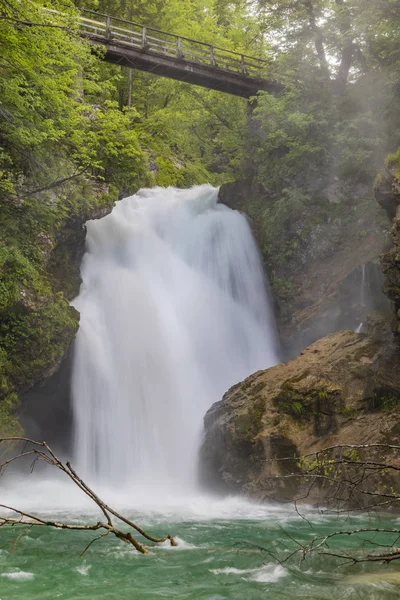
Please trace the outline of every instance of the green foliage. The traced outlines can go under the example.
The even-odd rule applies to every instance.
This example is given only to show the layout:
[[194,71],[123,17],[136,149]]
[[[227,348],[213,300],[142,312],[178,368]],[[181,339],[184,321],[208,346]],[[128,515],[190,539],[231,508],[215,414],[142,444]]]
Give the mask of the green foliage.
[[179,169],[174,165],[172,161],[159,156],[156,160],[157,170],[156,181],[157,185],[166,187],[171,186],[177,186],[179,178]]
[[12,305],[1,313],[0,335],[2,342],[2,351],[7,357],[3,371],[10,385],[18,387],[24,387],[35,382],[42,374],[56,365],[61,359],[66,349],[73,339],[79,322],[79,315],[67,302],[62,293],[43,297],[38,305],[32,300],[29,306],[20,302],[16,305]]
[[[292,186],[315,190],[317,181],[320,188],[334,178],[353,185],[358,182],[372,182],[374,174],[381,164],[391,138],[395,140],[400,136],[400,130],[393,129],[388,137],[387,126],[382,118],[389,102],[396,102],[393,91],[388,90],[381,96],[379,90],[383,82],[371,77],[366,77],[353,88],[349,88],[343,95],[327,95],[324,91],[316,92],[313,86],[306,92],[296,89],[276,98],[260,92],[254,115],[259,124],[261,134],[251,137],[249,141],[255,148],[254,159],[260,183],[276,196],[284,188]],[[377,86],[375,97],[369,93],[368,102],[364,96],[371,87],[374,93]],[[400,120],[400,110],[395,117]]]
[[400,395],[397,390],[386,387],[384,388],[380,388],[374,391],[369,403],[369,409],[372,410],[383,411],[387,411],[392,410],[400,406]]
[[357,416],[358,412],[357,408],[356,407],[346,406],[341,410],[341,413],[344,417],[353,418]]
[[282,233],[290,229],[292,222],[297,221],[298,222],[310,201],[310,197],[302,192],[300,189],[290,188],[284,188],[278,198],[264,207],[261,216],[263,227],[263,233],[264,251],[272,251],[276,249],[278,253],[275,260],[276,263],[284,263],[299,251],[301,244],[306,239],[292,239],[286,244],[280,240]]
[[313,400],[314,398],[312,394],[310,398],[305,395],[289,387],[284,387],[275,398],[274,402],[279,412],[286,414],[296,420],[301,421],[309,420],[313,416],[314,412]]
[[[51,167],[48,158],[55,150],[59,157],[58,147],[63,145],[82,121],[81,106],[76,100],[77,87],[76,82],[80,67],[78,63],[85,64],[90,58],[89,49],[74,36],[66,33],[63,28],[72,26],[73,10],[68,10],[57,18],[57,27],[53,27],[56,17],[43,11],[43,2],[34,3],[26,1],[14,6],[6,4],[4,16],[0,23],[0,35],[2,42],[0,49],[0,78],[1,138],[0,171],[8,174],[0,188],[0,199],[22,187],[33,170],[37,171],[37,181],[39,185],[45,181]],[[44,25],[43,27],[27,27],[19,23],[25,18]],[[54,8],[62,8],[56,3]]]
[[[107,77],[107,81],[101,81],[102,70],[98,64],[99,60],[91,53],[89,45],[76,34],[76,11],[62,3],[53,3],[53,8],[62,11],[56,14],[45,12],[43,2],[22,1],[17,8],[6,10],[6,18],[0,22],[0,34],[3,43],[0,48],[0,115],[1,123],[0,174],[0,202],[16,195],[24,198],[31,195],[33,191],[53,184],[57,180],[81,173],[105,179],[110,183],[118,183],[122,189],[133,191],[146,173],[145,155],[141,149],[133,126],[138,115],[133,110],[128,114],[119,111],[117,105],[109,99],[115,87],[115,77]],[[36,27],[14,26],[28,16],[31,21],[42,25]]]
[[275,77],[286,84],[286,92],[276,98],[260,92],[254,113],[260,130],[248,140],[254,149],[253,155],[259,181],[270,193],[279,195],[289,185],[312,189],[314,193],[335,177],[342,181],[352,183],[372,183],[374,175],[381,167],[385,153],[399,146],[400,140],[399,80],[400,76],[400,14],[397,0],[363,0],[296,2],[289,0],[275,3],[258,0],[260,30],[267,32],[273,29],[272,44],[275,59],[271,66]]
[[326,479],[322,482],[322,486],[337,484],[342,479],[344,470],[349,466],[353,466],[353,463],[361,463],[361,458],[359,452],[355,449],[341,449],[341,450],[325,452],[316,452],[315,457],[311,456],[299,457],[298,466],[304,475],[319,475]]
[[[266,93],[260,93],[257,106],[254,110],[255,119],[260,123],[261,133],[251,139],[251,143],[256,146],[255,159],[258,168],[257,171],[260,181],[274,191],[280,190],[301,174],[317,173],[321,166],[321,156],[323,149],[329,139],[328,131],[327,111],[322,111],[321,106],[314,102],[302,104],[299,92],[293,90],[279,97],[273,97]],[[330,109],[324,104],[325,109]],[[322,97],[321,103],[325,102]]]
[[299,390],[293,383],[295,382],[287,381],[274,399],[274,403],[278,411],[289,416],[296,421],[313,423],[316,433],[322,432],[320,421],[320,415],[326,412],[324,407],[328,407],[328,412],[331,413],[336,404],[336,391],[310,389],[308,390]]
[[0,437],[6,437],[19,436],[23,435],[23,430],[18,420],[17,411],[19,404],[18,396],[15,392],[11,392],[1,399],[0,406]]
[[[398,179],[400,176],[400,147],[396,152],[388,155],[385,160],[385,167],[394,169],[395,175]],[[378,174],[376,179],[375,186],[379,184],[381,177],[382,176]]]

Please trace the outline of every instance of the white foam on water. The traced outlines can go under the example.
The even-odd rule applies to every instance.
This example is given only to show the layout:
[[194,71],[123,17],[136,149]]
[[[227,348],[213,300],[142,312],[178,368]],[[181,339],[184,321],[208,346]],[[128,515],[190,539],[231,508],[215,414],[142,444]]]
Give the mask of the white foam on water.
[[171,550],[192,550],[203,549],[209,547],[209,544],[196,545],[188,542],[184,540],[178,536],[174,536],[175,542],[176,540],[177,546],[172,546],[169,540],[167,540],[157,545],[154,549],[159,549],[159,548]]
[[[275,528],[277,523],[281,526],[302,520],[293,505],[261,503],[237,496],[221,497],[195,492],[176,495],[150,495],[149,490],[124,488],[120,490],[112,490],[106,485],[94,485],[93,489],[98,496],[110,506],[141,526],[154,529],[160,527],[163,533],[165,527],[172,523],[178,526],[180,522],[199,524],[206,524],[212,520],[214,528],[224,529],[229,521],[253,521],[262,522],[264,527]],[[9,480],[2,490],[2,503],[12,506],[29,513],[73,523],[81,524],[90,522],[95,523],[103,518],[100,508],[86,496],[77,486],[67,479],[45,477],[40,473],[27,474],[21,479]],[[318,525],[321,522],[328,523],[330,519],[307,507],[302,507],[301,512],[309,521]],[[35,543],[41,543],[40,539],[35,539]],[[1,514],[7,514],[4,509]]]
[[0,576],[3,577],[7,578],[14,581],[26,581],[34,579],[34,574],[30,572],[27,572],[19,570],[14,572],[6,573],[2,573]]
[[213,569],[209,571],[216,575],[240,575],[243,579],[255,581],[261,583],[274,583],[278,581],[283,577],[285,577],[288,573],[286,569],[280,565],[264,565],[264,567],[248,569],[240,569],[233,567],[227,567],[219,569]]
[[261,568],[257,571],[249,578],[260,583],[274,583],[278,581],[287,575],[287,571],[280,564],[275,566],[266,566]]
[[80,575],[84,576],[88,576],[89,572],[90,568],[91,570],[91,566],[90,564],[88,565],[84,564],[76,568],[76,570]]
[[[102,500],[129,518],[144,526],[184,522],[204,523],[213,520],[216,527],[223,527],[225,522],[230,520],[247,521],[261,521],[274,527],[277,521],[280,525],[301,519],[292,505],[258,503],[238,496],[220,497],[195,492],[191,493],[154,495],[144,488],[127,488],[111,490],[108,485],[93,485],[93,489]],[[23,511],[77,523],[94,522],[102,518],[100,510],[77,486],[67,479],[45,477],[42,473],[27,474],[21,479],[15,479],[2,488],[2,503],[18,508]],[[302,511],[312,523],[328,522],[328,517],[322,517],[317,512],[303,507]],[[4,509],[1,514],[7,514]]]

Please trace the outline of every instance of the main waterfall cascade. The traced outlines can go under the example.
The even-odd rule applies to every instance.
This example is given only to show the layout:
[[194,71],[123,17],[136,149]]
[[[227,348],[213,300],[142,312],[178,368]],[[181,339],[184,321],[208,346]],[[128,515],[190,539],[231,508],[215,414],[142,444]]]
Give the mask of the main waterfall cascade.
[[256,246],[246,219],[242,214],[217,203],[218,190],[207,184],[187,190],[154,188],[144,190],[117,203],[111,214],[99,220],[87,222],[87,248],[82,267],[83,286],[75,304],[81,313],[81,323],[75,346],[73,384],[76,466],[82,475],[117,484],[144,488],[195,489],[198,451],[204,413],[232,385],[257,370],[277,363],[275,328]]

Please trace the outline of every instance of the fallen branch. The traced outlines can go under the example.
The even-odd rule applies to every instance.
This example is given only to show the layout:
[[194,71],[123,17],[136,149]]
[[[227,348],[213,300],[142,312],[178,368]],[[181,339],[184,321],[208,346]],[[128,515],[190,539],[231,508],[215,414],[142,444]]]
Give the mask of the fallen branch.
[[45,519],[4,504],[0,504],[0,508],[5,509],[15,515],[0,515],[0,527],[7,525],[28,527],[15,540],[13,546],[14,551],[20,538],[32,527],[51,527],[57,529],[64,529],[82,531],[94,531],[105,530],[101,534],[93,539],[78,556],[83,555],[95,541],[107,536],[111,533],[122,541],[131,545],[142,554],[148,554],[149,550],[133,536],[130,531],[126,532],[116,527],[112,521],[112,517],[119,519],[146,539],[155,543],[161,543],[169,540],[171,546],[177,546],[176,542],[170,534],[160,539],[149,534],[135,523],[128,519],[106,504],[96,494],[78,475],[69,462],[63,463],[56,455],[46,442],[40,442],[22,437],[0,438],[0,444],[7,443],[23,443],[24,447],[20,452],[0,464],[0,476],[4,473],[5,469],[13,462],[28,456],[33,456],[32,468],[37,461],[41,460],[65,473],[74,484],[99,507],[105,519],[94,524],[74,524]]

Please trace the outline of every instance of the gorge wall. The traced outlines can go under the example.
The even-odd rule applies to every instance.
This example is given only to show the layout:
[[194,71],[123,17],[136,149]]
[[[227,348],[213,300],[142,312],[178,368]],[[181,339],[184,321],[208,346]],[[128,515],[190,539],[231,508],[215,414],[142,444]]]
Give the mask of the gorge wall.
[[[271,277],[278,321],[287,357],[291,358],[308,343],[315,342],[288,362],[255,374],[234,386],[208,412],[205,418],[205,436],[201,452],[201,475],[204,483],[213,489],[284,501],[305,498],[307,503],[333,504],[337,499],[331,485],[317,485],[309,489],[309,481],[295,474],[300,470],[300,457],[327,447],[345,444],[399,444],[400,381],[399,377],[400,285],[400,196],[398,155],[391,155],[375,184],[375,198],[366,190],[359,196],[337,198],[333,203],[326,189],[325,206],[317,204],[292,213],[276,232],[282,245],[270,246],[271,235],[263,218],[262,205],[269,200],[261,189],[254,197],[245,181],[231,185],[237,207],[248,214],[259,243],[267,273]],[[399,487],[394,472],[374,474],[370,482],[382,494]],[[378,463],[398,459],[386,449],[375,450],[374,458]],[[279,258],[283,247],[295,249],[284,262]],[[363,321],[362,334],[339,329],[354,329],[357,320]],[[358,505],[365,505],[365,498],[351,498]],[[276,285],[276,279],[287,282],[286,286]],[[263,198],[257,206],[253,197]],[[221,188],[221,200],[228,190]]]
[[289,197],[276,201],[253,178],[222,186],[220,192],[220,201],[245,212],[248,216],[260,249],[265,270],[271,285],[277,320],[286,359],[295,356],[307,345],[332,332],[347,328],[355,329],[365,320],[368,313],[375,311],[387,313],[390,309],[388,300],[382,292],[383,276],[379,261],[380,254],[389,243],[389,223],[384,213],[373,198],[372,189],[368,185],[348,187],[338,182],[334,185],[323,185],[318,192],[314,191],[308,203],[297,202]]
[[[79,326],[79,313],[68,303],[79,291],[80,281],[80,264],[84,250],[86,234],[84,224],[89,218],[99,218],[111,210],[116,198],[105,186],[92,181],[84,181],[77,187],[64,186],[60,192],[43,192],[35,203],[11,202],[2,207],[2,220],[0,228],[0,236],[4,244],[0,252],[0,267],[2,275],[2,296],[0,334],[1,339],[0,360],[0,435],[20,435],[24,428],[26,433],[45,438],[50,442],[58,438],[67,423],[62,413],[68,413],[68,359],[63,363]],[[58,215],[55,208],[59,196],[69,196],[70,201],[80,194],[84,197],[66,219]],[[50,213],[46,218],[46,212],[48,205]]]

